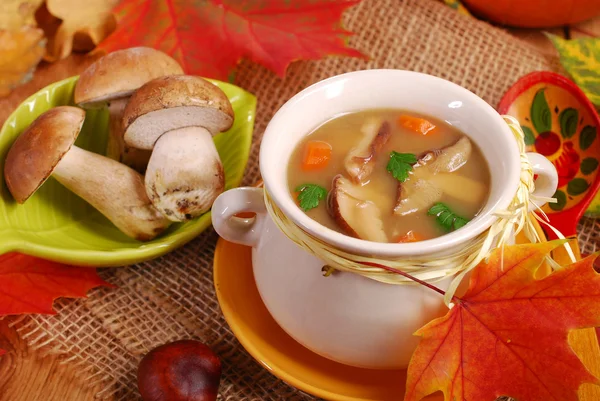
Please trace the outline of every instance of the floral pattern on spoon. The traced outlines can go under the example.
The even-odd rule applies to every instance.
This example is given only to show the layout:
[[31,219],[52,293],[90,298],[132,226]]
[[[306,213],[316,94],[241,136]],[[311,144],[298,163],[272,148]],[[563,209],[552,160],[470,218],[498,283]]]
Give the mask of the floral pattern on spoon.
[[597,131],[600,126],[600,120],[594,108],[584,94],[574,83],[564,76],[550,72],[533,72],[519,79],[515,84],[503,97],[498,107],[498,113],[512,115],[518,120],[525,134],[525,141],[529,151],[535,151],[547,157],[556,166],[559,177],[558,189],[554,195],[558,202],[545,205],[543,209],[549,216],[552,224],[566,236],[574,235],[576,231],[576,224],[592,200],[600,185],[599,165],[600,151],[600,141],[597,137]]

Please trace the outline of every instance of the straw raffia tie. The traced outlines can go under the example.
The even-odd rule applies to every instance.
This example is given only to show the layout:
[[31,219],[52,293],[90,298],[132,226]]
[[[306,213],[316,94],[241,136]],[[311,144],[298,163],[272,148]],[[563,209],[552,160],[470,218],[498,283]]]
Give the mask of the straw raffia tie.
[[[535,188],[533,168],[527,156],[523,132],[517,120],[510,116],[503,116],[514,135],[519,148],[521,164],[520,184],[514,197],[507,209],[492,212],[498,218],[488,230],[467,242],[459,249],[435,258],[428,257],[394,259],[354,254],[335,247],[308,233],[287,218],[271,198],[268,191],[264,191],[266,208],[277,227],[291,240],[305,250],[311,253],[323,261],[325,265],[337,270],[355,273],[382,282],[392,284],[415,284],[415,282],[401,275],[376,266],[381,265],[404,272],[418,279],[430,282],[440,281],[450,277],[454,277],[446,293],[445,302],[449,304],[456,289],[466,274],[488,257],[492,250],[509,243],[521,230],[528,240],[534,244],[541,241],[533,223],[535,219],[557,233],[558,237],[565,238],[548,223],[548,219],[538,205],[547,202],[555,202],[554,198],[539,198],[532,194]],[[528,212],[530,203],[541,212],[541,216]],[[550,260],[555,268],[557,264]]]

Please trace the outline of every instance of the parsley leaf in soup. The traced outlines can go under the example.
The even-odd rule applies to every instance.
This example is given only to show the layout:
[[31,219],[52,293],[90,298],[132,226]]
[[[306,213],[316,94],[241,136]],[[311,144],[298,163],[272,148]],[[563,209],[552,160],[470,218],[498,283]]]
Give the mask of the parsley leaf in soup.
[[417,162],[417,158],[414,154],[408,153],[400,153],[393,150],[390,154],[390,159],[387,165],[387,171],[391,172],[392,174],[398,181],[403,182],[407,180],[409,172],[414,168],[411,166]]
[[467,224],[469,220],[459,216],[452,211],[446,204],[439,202],[431,207],[428,212],[428,215],[435,216],[437,221],[445,230],[449,232],[460,228]]
[[325,199],[327,195],[327,190],[319,185],[313,184],[302,184],[295,189],[296,192],[299,192],[298,199],[300,206],[305,212],[318,206],[321,200]]

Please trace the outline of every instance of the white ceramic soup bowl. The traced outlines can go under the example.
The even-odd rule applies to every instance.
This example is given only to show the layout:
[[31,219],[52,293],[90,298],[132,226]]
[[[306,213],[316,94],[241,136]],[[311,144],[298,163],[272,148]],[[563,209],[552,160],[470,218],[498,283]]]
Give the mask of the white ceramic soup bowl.
[[[265,187],[276,204],[286,216],[305,231],[336,247],[358,254],[383,257],[408,258],[427,255],[433,258],[457,249],[489,228],[497,218],[490,212],[508,207],[516,192],[520,177],[520,155],[514,136],[500,115],[483,100],[464,88],[442,79],[419,73],[396,70],[367,70],[336,76],[310,86],[289,100],[276,114],[268,125],[262,141],[260,153],[260,168]],[[324,227],[310,218],[297,206],[288,189],[287,176],[288,159],[302,138],[324,122],[341,113],[378,108],[397,108],[433,116],[443,120],[465,133],[478,145],[489,165],[491,174],[490,196],[481,214],[461,229],[431,240],[407,244],[376,243],[353,238]],[[323,278],[321,270],[324,262],[300,248],[279,231],[265,209],[262,189],[246,187],[227,191],[216,200],[212,209],[213,224],[219,235],[230,241],[253,247],[253,268],[257,287],[266,306],[274,318],[287,333],[309,349],[327,358],[353,366],[382,369],[406,367],[419,340],[411,334],[431,319],[444,313],[445,307],[440,295],[422,286],[385,284],[351,273],[339,273]],[[528,154],[538,175],[536,194],[549,197],[556,191],[557,175],[551,163],[538,154]],[[240,212],[255,212],[257,216],[251,226],[243,224],[231,217]],[[447,279],[435,285],[444,288],[450,283]]]

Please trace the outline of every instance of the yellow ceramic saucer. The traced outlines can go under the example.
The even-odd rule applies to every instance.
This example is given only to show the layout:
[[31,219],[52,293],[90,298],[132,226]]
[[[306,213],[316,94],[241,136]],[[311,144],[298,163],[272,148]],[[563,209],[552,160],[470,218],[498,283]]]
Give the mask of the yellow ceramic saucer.
[[[247,351],[270,372],[287,383],[307,393],[329,400],[350,401],[376,401],[401,400],[404,394],[406,377],[406,370],[376,370],[356,368],[334,362],[317,355],[301,345],[284,332],[271,316],[261,300],[253,277],[251,255],[251,248],[231,243],[220,238],[216,248],[214,263],[214,281],[219,304],[226,320],[237,338]],[[440,392],[427,398],[426,401],[442,401],[443,397]],[[515,239],[517,243],[527,242],[522,234]],[[538,233],[545,238],[542,230],[535,222]]]
[[[214,263],[214,282],[221,309],[234,334],[247,351],[259,362],[272,373],[287,383],[307,393],[329,400],[348,400],[358,401],[373,400],[382,401],[403,399],[406,370],[375,370],[355,368],[328,360],[308,350],[286,334],[274,320],[262,302],[253,277],[251,257],[251,248],[231,243],[220,238],[216,248]],[[440,396],[426,400],[442,400]]]

